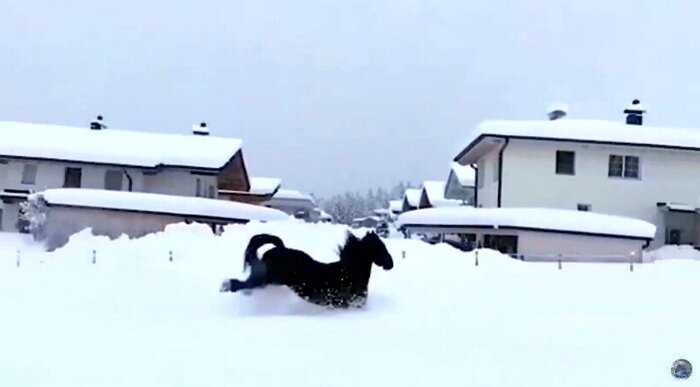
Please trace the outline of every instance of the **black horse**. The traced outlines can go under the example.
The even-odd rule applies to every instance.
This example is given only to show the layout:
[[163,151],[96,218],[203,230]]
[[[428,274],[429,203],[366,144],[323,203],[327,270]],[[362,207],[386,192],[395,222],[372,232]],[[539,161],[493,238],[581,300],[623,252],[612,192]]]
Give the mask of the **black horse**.
[[[304,299],[315,304],[336,308],[362,307],[366,301],[372,264],[376,264],[389,271],[393,266],[393,261],[383,242],[374,232],[369,232],[361,240],[349,233],[345,244],[339,248],[340,261],[326,264],[315,261],[305,252],[287,248],[279,237],[267,234],[260,234],[252,237],[245,251],[244,267],[250,267],[251,273],[245,281],[231,279],[223,281],[220,292],[235,292],[240,290],[257,288],[269,285],[286,285]],[[266,244],[273,244],[275,247],[265,252],[260,260],[257,255],[257,249]]]

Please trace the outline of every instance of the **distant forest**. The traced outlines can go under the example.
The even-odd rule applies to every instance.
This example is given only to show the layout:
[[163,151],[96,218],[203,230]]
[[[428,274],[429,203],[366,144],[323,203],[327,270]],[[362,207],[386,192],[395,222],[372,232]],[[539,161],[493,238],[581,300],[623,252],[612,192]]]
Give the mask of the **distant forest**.
[[388,190],[383,188],[370,189],[364,194],[357,192],[347,192],[343,194],[335,195],[327,199],[320,199],[319,204],[321,208],[332,216],[336,223],[349,224],[356,218],[371,215],[373,210],[379,208],[388,208],[389,200],[399,200],[403,198],[404,191],[408,188],[418,187],[408,182],[400,182],[392,188]]

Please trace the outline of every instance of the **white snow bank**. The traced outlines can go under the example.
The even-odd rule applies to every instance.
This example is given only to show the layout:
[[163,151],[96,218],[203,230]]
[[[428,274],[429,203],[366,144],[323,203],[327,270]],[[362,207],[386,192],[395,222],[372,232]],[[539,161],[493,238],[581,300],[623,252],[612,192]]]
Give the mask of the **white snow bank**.
[[689,245],[666,245],[651,251],[644,252],[644,260],[648,262],[660,260],[675,259],[681,259],[700,260],[700,251]]
[[271,194],[280,188],[281,184],[281,179],[277,178],[257,177],[250,177],[250,192],[254,194],[261,194],[259,195]]
[[43,198],[49,206],[54,205],[73,206],[119,210],[151,212],[158,213],[232,219],[269,221],[289,219],[288,215],[280,211],[265,207],[230,201],[204,198],[147,193],[88,189],[51,189],[31,195],[31,198]]
[[397,225],[435,225],[458,226],[478,226],[524,228],[546,230],[632,237],[646,239],[653,239],[657,228],[652,224],[638,219],[587,212],[556,209],[534,208],[490,208],[452,207],[450,208],[434,208],[409,211],[399,216]]
[[11,156],[123,165],[129,166],[154,167],[161,165],[180,166],[214,169],[221,168],[240,150],[242,143],[239,139],[208,136],[186,135],[118,130],[114,129],[92,130],[87,127],[81,128],[55,125],[14,122],[0,122],[0,131],[3,135],[3,139],[0,143],[0,155]]
[[22,267],[15,268],[15,246],[4,240],[7,253],[0,251],[0,307],[2,311],[0,384],[4,386],[269,386],[487,386],[510,387],[533,386],[580,387],[600,386],[675,387],[695,380],[678,381],[668,371],[675,358],[700,359],[700,335],[694,334],[700,324],[700,312],[688,303],[700,290],[700,263],[691,261],[665,261],[650,265],[636,265],[631,273],[627,265],[579,264],[533,264],[512,260],[490,250],[480,250],[478,267],[473,253],[464,253],[445,245],[432,245],[412,240],[387,240],[396,265],[392,271],[372,270],[368,303],[363,310],[331,311],[305,303],[284,287],[269,287],[246,295],[217,293],[222,278],[246,276],[241,272],[243,251],[251,235],[264,232],[279,235],[290,247],[307,251],[316,259],[328,262],[338,259],[334,248],[343,241],[347,227],[287,222],[254,223],[230,226],[218,237],[204,225],[172,225],[163,232],[136,239],[121,238],[113,241],[83,233],[75,236],[67,246],[52,253],[22,254]]

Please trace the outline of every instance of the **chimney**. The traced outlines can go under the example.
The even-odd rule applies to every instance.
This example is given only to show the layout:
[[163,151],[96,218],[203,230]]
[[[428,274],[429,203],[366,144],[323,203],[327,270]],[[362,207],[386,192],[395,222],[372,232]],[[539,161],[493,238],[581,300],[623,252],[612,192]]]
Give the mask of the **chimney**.
[[90,124],[90,129],[95,130],[100,130],[105,129],[108,127],[104,124],[103,117],[99,114],[94,122],[93,120]]
[[568,105],[563,103],[554,103],[549,106],[547,112],[548,118],[552,121],[557,120],[563,118],[567,115],[568,111]]
[[192,132],[195,135],[207,136],[210,134],[209,129],[206,122],[202,122],[198,125],[193,125]]
[[623,111],[626,115],[626,124],[631,125],[643,125],[643,115],[646,111],[641,105],[639,100],[635,99],[630,106]]

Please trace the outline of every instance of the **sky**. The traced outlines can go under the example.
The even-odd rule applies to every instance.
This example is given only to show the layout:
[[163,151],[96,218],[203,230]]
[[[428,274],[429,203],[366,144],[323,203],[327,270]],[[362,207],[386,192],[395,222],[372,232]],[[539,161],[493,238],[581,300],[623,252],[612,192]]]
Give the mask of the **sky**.
[[559,100],[570,105],[570,117],[624,120],[622,110],[636,97],[649,109],[645,123],[664,126],[700,127],[700,117],[696,117],[700,99],[699,2],[617,1],[385,0],[253,1],[72,0],[0,0],[0,120],[50,123],[85,126],[99,113],[112,128],[188,134],[193,123],[207,121],[214,135],[242,138],[249,174],[283,178],[283,185],[324,197],[349,190],[362,192],[377,186],[389,188],[400,181],[446,179],[450,163],[479,121],[486,119],[544,119],[548,104]]

